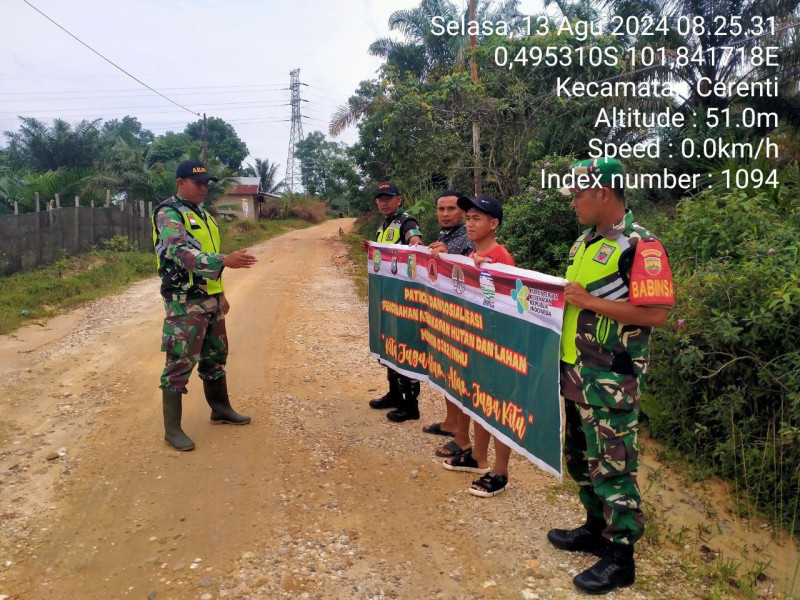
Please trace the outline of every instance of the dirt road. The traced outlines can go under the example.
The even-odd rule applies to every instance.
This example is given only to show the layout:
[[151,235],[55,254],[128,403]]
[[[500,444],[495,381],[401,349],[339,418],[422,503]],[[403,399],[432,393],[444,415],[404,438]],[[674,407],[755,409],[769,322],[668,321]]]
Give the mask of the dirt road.
[[[136,284],[124,293],[0,339],[0,598],[35,600],[274,598],[364,599],[383,598],[525,598],[574,598],[571,576],[592,563],[592,557],[554,551],[544,539],[550,527],[581,522],[581,512],[574,490],[513,456],[509,492],[486,501],[467,494],[471,476],[444,471],[432,454],[439,440],[420,433],[420,424],[438,418],[443,401],[426,389],[422,398],[423,421],[394,425],[365,403],[385,389],[384,370],[368,357],[366,305],[357,299],[343,268],[345,250],[337,235],[341,220],[278,237],[254,249],[260,261],[253,269],[227,272],[226,284],[232,308],[227,321],[231,349],[228,374],[233,406],[254,418],[249,427],[211,426],[199,381],[194,374],[184,404],[184,428],[197,444],[196,451],[180,454],[164,444],[158,379],[164,360],[159,350],[162,310],[155,279]],[[707,588],[684,573],[680,557],[643,544],[636,586],[609,598],[706,598]],[[765,583],[767,598],[776,585]]]

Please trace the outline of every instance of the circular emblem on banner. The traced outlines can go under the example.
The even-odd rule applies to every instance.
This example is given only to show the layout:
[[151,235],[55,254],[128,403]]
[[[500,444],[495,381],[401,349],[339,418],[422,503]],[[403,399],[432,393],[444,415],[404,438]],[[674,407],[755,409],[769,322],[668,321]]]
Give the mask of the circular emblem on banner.
[[398,270],[398,257],[396,252],[392,254],[391,267],[391,273],[393,274],[397,274]]
[[465,290],[465,275],[463,270],[461,266],[456,265],[453,269],[451,277],[454,289],[458,294],[463,294]]
[[380,271],[382,262],[382,257],[380,251],[376,249],[373,253],[372,259],[373,269],[376,273]]
[[481,271],[479,278],[480,287],[483,294],[486,299],[491,302],[495,298],[496,291],[492,275],[487,271]]
[[409,253],[407,259],[407,275],[411,280],[415,279],[417,272],[416,255],[412,253]]
[[433,260],[429,260],[428,265],[428,274],[430,283],[435,284],[438,276],[438,268],[436,262]]

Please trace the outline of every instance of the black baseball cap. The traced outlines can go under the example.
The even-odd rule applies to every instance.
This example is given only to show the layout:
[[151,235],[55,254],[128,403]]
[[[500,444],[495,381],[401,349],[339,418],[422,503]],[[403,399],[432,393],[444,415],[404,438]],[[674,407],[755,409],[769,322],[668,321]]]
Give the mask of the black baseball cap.
[[463,197],[459,197],[457,204],[465,213],[471,208],[475,208],[502,222],[503,216],[503,209],[501,203],[495,198],[487,194],[482,194],[473,199]]
[[187,178],[199,181],[212,181],[217,182],[218,178],[213,176],[208,173],[206,167],[199,161],[191,159],[181,162],[176,169],[176,178]]
[[388,196],[392,197],[401,195],[399,189],[392,183],[388,181],[379,183],[379,184],[375,194],[375,198],[382,196]]

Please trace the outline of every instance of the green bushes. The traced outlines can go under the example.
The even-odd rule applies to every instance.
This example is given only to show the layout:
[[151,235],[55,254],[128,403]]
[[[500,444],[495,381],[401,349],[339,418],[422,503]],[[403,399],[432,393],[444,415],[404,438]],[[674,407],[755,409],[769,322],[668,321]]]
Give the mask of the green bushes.
[[269,200],[260,208],[261,212],[260,214],[262,219],[298,219],[306,221],[310,223],[319,223],[323,221],[327,215],[328,207],[324,202],[317,200],[312,196],[306,196],[295,194],[285,194],[280,201]]
[[126,236],[118,234],[107,240],[102,241],[101,245],[104,249],[115,252],[135,252],[139,250],[138,245],[135,244]]
[[288,213],[290,218],[294,218],[304,220],[313,223],[319,223],[323,221],[327,213],[327,207],[324,202],[316,201],[311,201],[295,205],[290,208]]
[[657,226],[669,254],[676,282],[677,304],[670,317],[671,326],[655,331],[652,346],[652,364],[643,405],[653,434],[706,463],[735,483],[737,492],[746,490],[748,498],[796,532],[800,530],[800,341],[800,203],[797,196],[735,191],[725,194],[708,192],[680,203],[674,221]]
[[570,204],[570,198],[562,195],[555,189],[542,189],[538,187],[541,169],[560,174],[567,173],[573,161],[569,158],[549,157],[531,168],[531,181],[522,194],[510,198],[504,207],[504,220],[498,231],[499,241],[505,245],[514,258],[519,267],[559,276],[565,273],[569,249],[584,228],[580,225]]

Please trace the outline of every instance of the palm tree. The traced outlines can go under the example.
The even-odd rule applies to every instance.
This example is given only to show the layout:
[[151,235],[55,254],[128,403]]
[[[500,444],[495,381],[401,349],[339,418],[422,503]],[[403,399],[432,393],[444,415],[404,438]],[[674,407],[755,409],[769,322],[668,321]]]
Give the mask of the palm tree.
[[[411,72],[421,80],[436,73],[447,72],[455,66],[466,67],[466,51],[469,46],[469,35],[434,35],[431,21],[436,17],[441,17],[446,22],[469,18],[469,9],[462,11],[454,3],[447,0],[422,0],[419,6],[412,9],[395,11],[389,17],[389,28],[393,31],[399,31],[404,37],[403,41],[395,41],[389,38],[381,38],[369,46],[370,55],[386,58],[386,66],[394,68],[400,73]],[[489,21],[497,23],[501,21],[509,23],[513,28],[522,16],[518,10],[519,0],[505,0],[495,8],[493,0],[481,0],[476,5],[475,18],[478,22]]]
[[[431,26],[433,17],[443,17],[445,21],[458,21],[463,16],[468,21],[468,8],[463,13],[451,0],[422,0],[416,8],[395,11],[389,17],[389,28],[402,34],[404,40],[398,41],[388,38],[380,38],[370,45],[369,54],[386,59],[382,69],[386,80],[391,73],[401,76],[409,73],[421,81],[440,75],[446,74],[454,69],[466,68],[469,37],[465,35],[433,35]],[[381,97],[384,90],[372,82],[362,82],[355,95],[349,99],[348,104],[340,106],[331,118],[328,131],[334,137],[370,113],[371,105]],[[519,0],[503,0],[495,9],[493,0],[480,0],[476,7],[475,19],[480,22],[486,20],[494,22],[504,21],[515,27],[523,16],[518,10]]]
[[[658,72],[660,76],[677,80],[690,86],[685,103],[687,109],[725,108],[736,102],[737,97],[725,97],[714,94],[700,95],[697,85],[702,84],[702,90],[711,89],[718,83],[728,84],[744,81],[755,81],[777,76],[779,80],[792,79],[795,91],[797,78],[800,73],[800,45],[794,31],[800,22],[799,16],[800,0],[773,1],[753,0],[670,0],[666,2],[658,0],[605,0],[604,4],[622,17],[652,18],[656,22],[666,16],[671,28],[661,39],[649,38],[648,44],[687,49],[689,57],[702,50],[706,59],[702,65],[690,60],[686,65],[672,64]],[[736,52],[723,52],[724,47],[735,47],[748,51],[757,46],[779,46],[778,68],[753,67]],[[693,31],[687,36],[680,36],[674,25],[679,18],[691,20],[697,16],[705,17],[705,31],[698,34]],[[774,18],[776,34],[760,38],[750,31],[756,17],[765,25],[768,19]],[[714,19],[721,16],[728,18],[734,15],[742,26],[738,33],[733,29],[716,34],[719,25]],[[750,102],[754,98],[745,98],[745,102]],[[787,117],[797,117],[788,113]],[[709,60],[712,55],[716,60]]]
[[256,158],[254,165],[247,164],[259,179],[259,192],[264,193],[275,194],[283,190],[285,183],[283,180],[277,182],[277,173],[280,166],[276,163],[272,163],[267,159],[263,160]]
[[92,121],[85,121],[72,125],[61,119],[55,119],[51,126],[34,118],[21,117],[20,129],[16,132],[4,132],[10,141],[10,145],[19,156],[23,158],[26,167],[38,172],[54,171],[60,168],[71,168],[88,169],[101,156],[104,146],[98,127],[99,119]]

